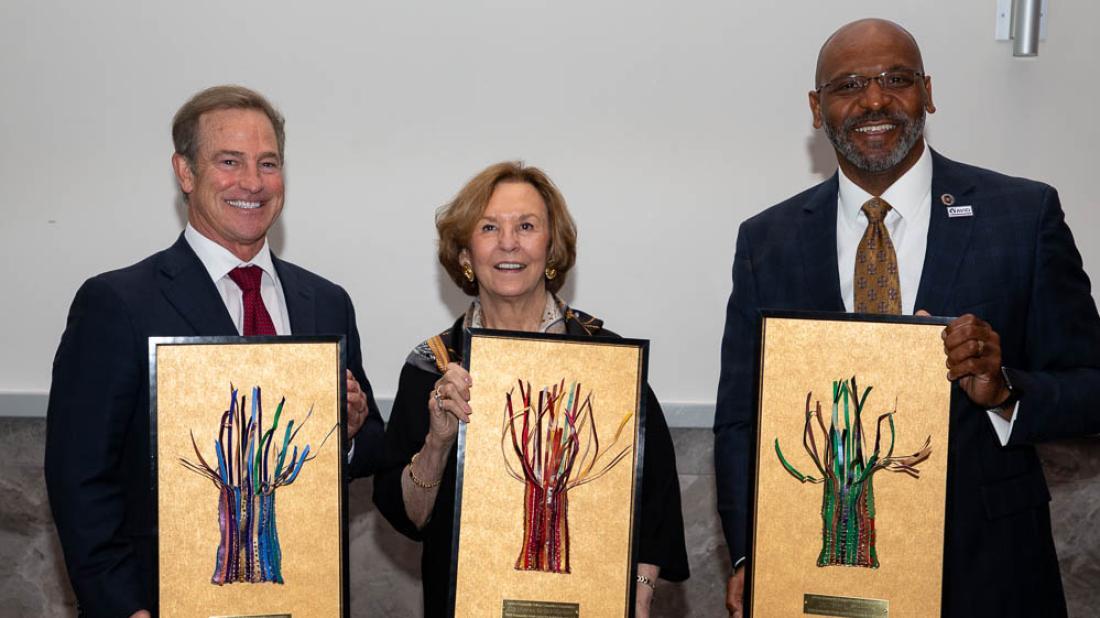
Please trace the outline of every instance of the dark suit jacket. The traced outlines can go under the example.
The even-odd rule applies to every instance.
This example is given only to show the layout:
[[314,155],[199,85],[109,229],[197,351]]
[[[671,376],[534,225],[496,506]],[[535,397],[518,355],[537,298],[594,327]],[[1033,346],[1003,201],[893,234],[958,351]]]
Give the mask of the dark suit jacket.
[[[1055,190],[1047,185],[953,162],[933,152],[932,208],[925,261],[915,307],[943,317],[972,313],[989,322],[1001,337],[1003,362],[1022,398],[1009,445],[1001,447],[985,411],[972,403],[957,386],[953,387],[948,455],[944,615],[1050,616],[1066,613],[1049,520],[1049,495],[1034,443],[1100,431],[1100,322],[1085,273]],[[844,311],[837,268],[836,223],[838,180],[834,177],[744,222],[739,230],[722,352],[722,365],[715,421],[718,506],[733,560],[748,554],[748,467],[755,435],[756,369],[761,308]],[[940,198],[951,193],[957,205],[971,205],[974,216],[949,218]]]
[[[83,616],[119,618],[145,607],[152,610],[155,600],[154,563],[156,542],[155,501],[150,485],[148,336],[234,336],[238,333],[207,271],[181,235],[173,246],[134,265],[88,279],[76,294],[54,362],[47,421],[45,471],[50,502],[71,580]],[[301,268],[273,257],[286,299],[292,333],[347,335],[347,364],[367,394],[371,413],[356,440],[355,456],[350,468],[352,476],[370,474],[380,449],[383,426],[362,366],[360,344],[352,303],[344,289]]]

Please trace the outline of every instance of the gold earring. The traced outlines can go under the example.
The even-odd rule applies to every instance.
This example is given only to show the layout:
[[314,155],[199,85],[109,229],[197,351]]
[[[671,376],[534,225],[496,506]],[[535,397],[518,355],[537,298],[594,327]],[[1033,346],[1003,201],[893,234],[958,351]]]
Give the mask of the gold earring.
[[469,263],[463,263],[462,266],[462,270],[465,277],[471,283],[475,281],[475,275],[473,269]]
[[545,270],[545,275],[548,280],[553,280],[557,275],[556,269],[552,266],[548,265]]

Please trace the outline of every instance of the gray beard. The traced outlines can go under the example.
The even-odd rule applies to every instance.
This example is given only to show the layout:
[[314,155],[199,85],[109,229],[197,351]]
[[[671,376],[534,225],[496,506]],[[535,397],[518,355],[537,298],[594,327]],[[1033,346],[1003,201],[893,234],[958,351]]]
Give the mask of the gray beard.
[[[860,117],[847,119],[839,131],[826,121],[822,126],[829,140],[839,154],[855,167],[865,172],[876,173],[887,171],[898,165],[910,152],[922,135],[925,122],[925,113],[922,109],[921,113],[913,122],[901,112],[893,113],[871,112]],[[856,124],[876,120],[888,120],[902,127],[902,136],[895,148],[883,156],[865,156],[848,137]]]

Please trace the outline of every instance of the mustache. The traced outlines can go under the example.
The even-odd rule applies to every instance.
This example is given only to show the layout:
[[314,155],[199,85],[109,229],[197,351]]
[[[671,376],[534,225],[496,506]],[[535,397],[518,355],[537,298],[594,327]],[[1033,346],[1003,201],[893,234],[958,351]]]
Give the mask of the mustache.
[[906,129],[910,123],[909,118],[901,111],[890,112],[884,111],[871,111],[859,116],[846,119],[843,123],[841,129],[846,133],[854,130],[856,126],[864,123],[882,121],[889,121],[897,125],[902,129]]

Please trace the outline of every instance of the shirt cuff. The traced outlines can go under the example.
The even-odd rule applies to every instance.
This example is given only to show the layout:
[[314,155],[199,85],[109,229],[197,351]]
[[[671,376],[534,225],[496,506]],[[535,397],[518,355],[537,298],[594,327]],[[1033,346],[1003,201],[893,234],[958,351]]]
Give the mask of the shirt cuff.
[[355,449],[355,440],[353,437],[350,441],[350,446],[348,450],[347,458],[347,462],[350,466],[354,457]]
[[1010,439],[1013,426],[1018,414],[1020,402],[1018,400],[1013,408],[1012,417],[1008,420],[1004,419],[996,410],[987,410],[987,414],[994,430],[1000,442],[1001,446],[1007,446]]

